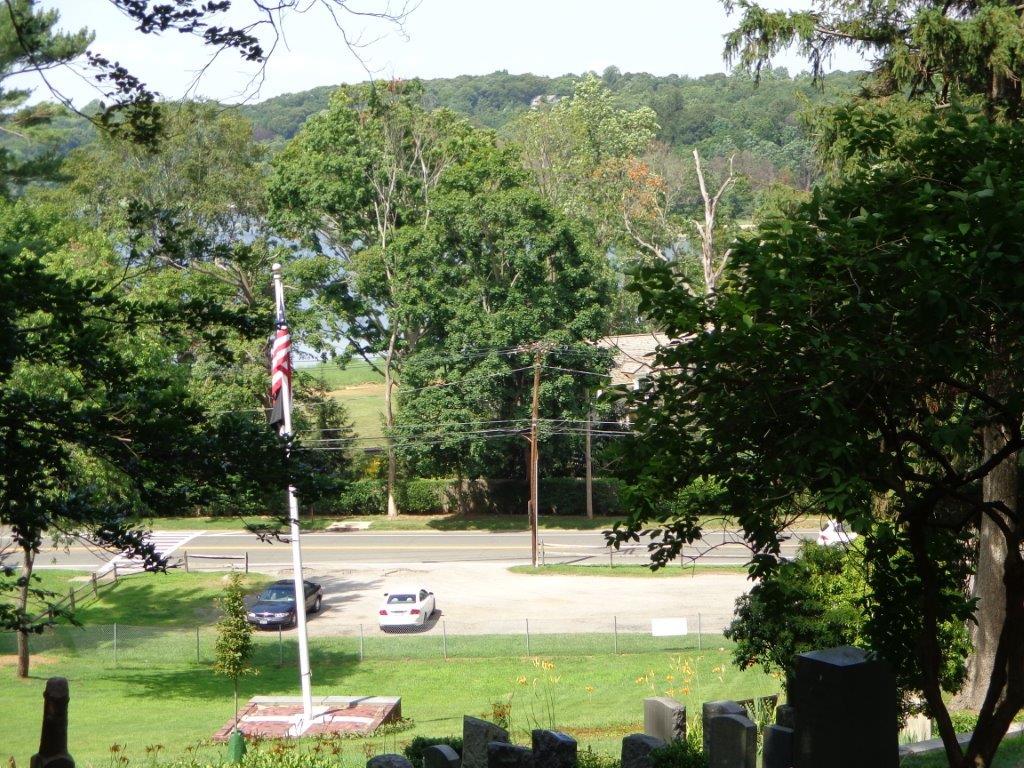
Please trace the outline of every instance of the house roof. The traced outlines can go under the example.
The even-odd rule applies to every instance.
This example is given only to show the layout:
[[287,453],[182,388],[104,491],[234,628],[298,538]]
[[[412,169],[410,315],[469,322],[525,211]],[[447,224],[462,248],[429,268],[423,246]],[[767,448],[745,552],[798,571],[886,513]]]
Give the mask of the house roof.
[[601,338],[596,343],[598,347],[609,349],[613,355],[613,364],[610,372],[612,385],[628,385],[650,374],[653,369],[655,354],[658,346],[669,344],[670,339],[666,334],[651,332],[647,333],[614,335]]

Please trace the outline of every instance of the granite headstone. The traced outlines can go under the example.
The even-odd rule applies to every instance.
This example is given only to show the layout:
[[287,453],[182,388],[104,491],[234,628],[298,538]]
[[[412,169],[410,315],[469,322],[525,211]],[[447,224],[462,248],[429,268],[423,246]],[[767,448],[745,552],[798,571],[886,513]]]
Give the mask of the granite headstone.
[[709,768],[756,768],[757,752],[757,727],[747,716],[736,714],[728,714],[714,717],[710,719],[711,730],[706,757]]
[[899,763],[898,740],[898,697],[895,678],[890,667],[882,660],[869,658],[865,651],[852,647],[840,647],[826,650],[809,652],[797,656],[790,700],[796,710],[794,765],[798,768],[897,768]]
[[576,740],[570,736],[561,732],[541,729],[537,729],[532,731],[532,744],[534,765],[538,768],[577,768],[577,752],[578,748]]
[[708,755],[710,737],[713,729],[711,721],[714,717],[725,715],[738,715],[747,716],[747,710],[737,702],[729,700],[718,700],[720,701],[705,702],[702,706],[702,737],[704,754]]
[[487,744],[487,761],[488,768],[533,768],[534,763],[532,750],[526,747],[501,741],[493,741]]
[[458,753],[450,746],[446,744],[430,745],[423,749],[423,768],[460,768],[460,763],[461,759]]
[[686,739],[686,706],[671,697],[653,697],[644,699],[644,732],[648,735],[660,738],[668,742],[678,739]]
[[394,754],[384,754],[373,757],[366,762],[366,768],[413,768],[412,764],[407,758],[402,755]]
[[764,731],[763,738],[763,768],[792,768],[793,764],[794,738],[794,731],[790,728],[776,724],[767,726]]
[[621,753],[621,768],[651,768],[650,754],[652,750],[666,746],[667,742],[662,739],[644,734],[632,734],[623,738]]
[[62,677],[54,677],[47,680],[43,695],[44,701],[43,717],[39,751],[29,759],[31,768],[74,768],[75,763],[67,750],[69,687],[67,679]]
[[462,768],[487,768],[488,762],[488,744],[492,742],[508,742],[509,736],[506,730],[495,724],[470,716],[463,716],[463,727]]

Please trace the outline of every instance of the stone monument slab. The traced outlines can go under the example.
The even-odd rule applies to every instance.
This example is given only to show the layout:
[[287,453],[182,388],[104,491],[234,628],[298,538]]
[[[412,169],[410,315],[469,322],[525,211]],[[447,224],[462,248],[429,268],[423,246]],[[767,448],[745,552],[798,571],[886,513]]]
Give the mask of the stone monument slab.
[[526,747],[501,741],[493,741],[487,744],[487,761],[488,768],[533,768],[534,763],[532,750]]
[[576,740],[570,736],[561,732],[541,729],[537,729],[532,732],[533,761],[536,768],[576,768],[578,747]]
[[764,731],[763,738],[763,768],[793,768],[794,732],[791,728],[775,724],[767,726]]
[[686,706],[671,697],[653,697],[644,699],[644,732],[648,735],[655,736],[668,742],[678,739],[686,739]]
[[736,714],[713,716],[709,722],[711,729],[706,755],[708,768],[756,768],[757,754],[757,727],[747,716]]
[[53,677],[48,679],[43,693],[44,705],[39,751],[29,759],[31,768],[74,768],[75,764],[67,749],[68,710],[70,697],[68,679],[61,677]]
[[505,729],[493,723],[477,718],[469,716],[463,716],[463,729],[462,768],[487,768],[488,762],[488,744],[492,742],[509,742],[509,734]]
[[722,715],[747,715],[746,709],[739,703],[729,700],[717,700],[719,701],[706,702],[702,704],[702,738],[704,755],[708,755],[710,735],[713,728],[711,721],[714,717]]
[[621,753],[621,768],[651,768],[650,752],[655,749],[667,746],[667,742],[659,738],[645,734],[632,734],[623,738]]
[[423,749],[423,768],[460,768],[461,759],[458,753],[450,746],[446,744],[430,745]]

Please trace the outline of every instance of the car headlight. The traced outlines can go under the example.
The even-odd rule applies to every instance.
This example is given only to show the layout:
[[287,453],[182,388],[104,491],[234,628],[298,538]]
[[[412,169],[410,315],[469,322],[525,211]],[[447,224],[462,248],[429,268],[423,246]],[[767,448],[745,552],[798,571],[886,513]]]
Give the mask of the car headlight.
[[247,618],[254,619],[256,618],[256,616],[254,612],[248,612],[247,614]]

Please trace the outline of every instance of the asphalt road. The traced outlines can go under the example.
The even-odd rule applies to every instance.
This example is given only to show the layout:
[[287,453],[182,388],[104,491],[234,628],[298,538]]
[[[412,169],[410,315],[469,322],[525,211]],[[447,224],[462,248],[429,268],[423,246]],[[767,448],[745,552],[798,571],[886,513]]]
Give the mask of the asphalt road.
[[[353,532],[303,534],[302,543],[304,566],[327,567],[361,563],[397,564],[506,561],[510,564],[530,561],[530,534],[522,532]],[[248,554],[250,567],[256,569],[286,567],[291,563],[291,548],[287,542],[263,543],[251,534],[228,532],[200,532],[176,549],[172,558],[182,558],[187,552],[192,565],[211,567],[213,562],[204,562],[203,557]],[[610,562],[601,532],[547,531],[542,533],[544,559],[548,562]],[[709,532],[703,542],[683,550],[686,557],[701,556],[701,562],[721,564],[740,564],[747,561],[749,552],[735,533]],[[48,548],[41,553],[36,565],[43,567],[95,568],[110,556],[76,544],[68,549]],[[646,561],[646,548],[642,543],[630,552],[612,552],[611,557],[617,563]],[[783,553],[789,555],[794,552],[799,539],[817,534],[808,531],[795,533],[783,546]],[[6,541],[0,535],[0,547]]]

